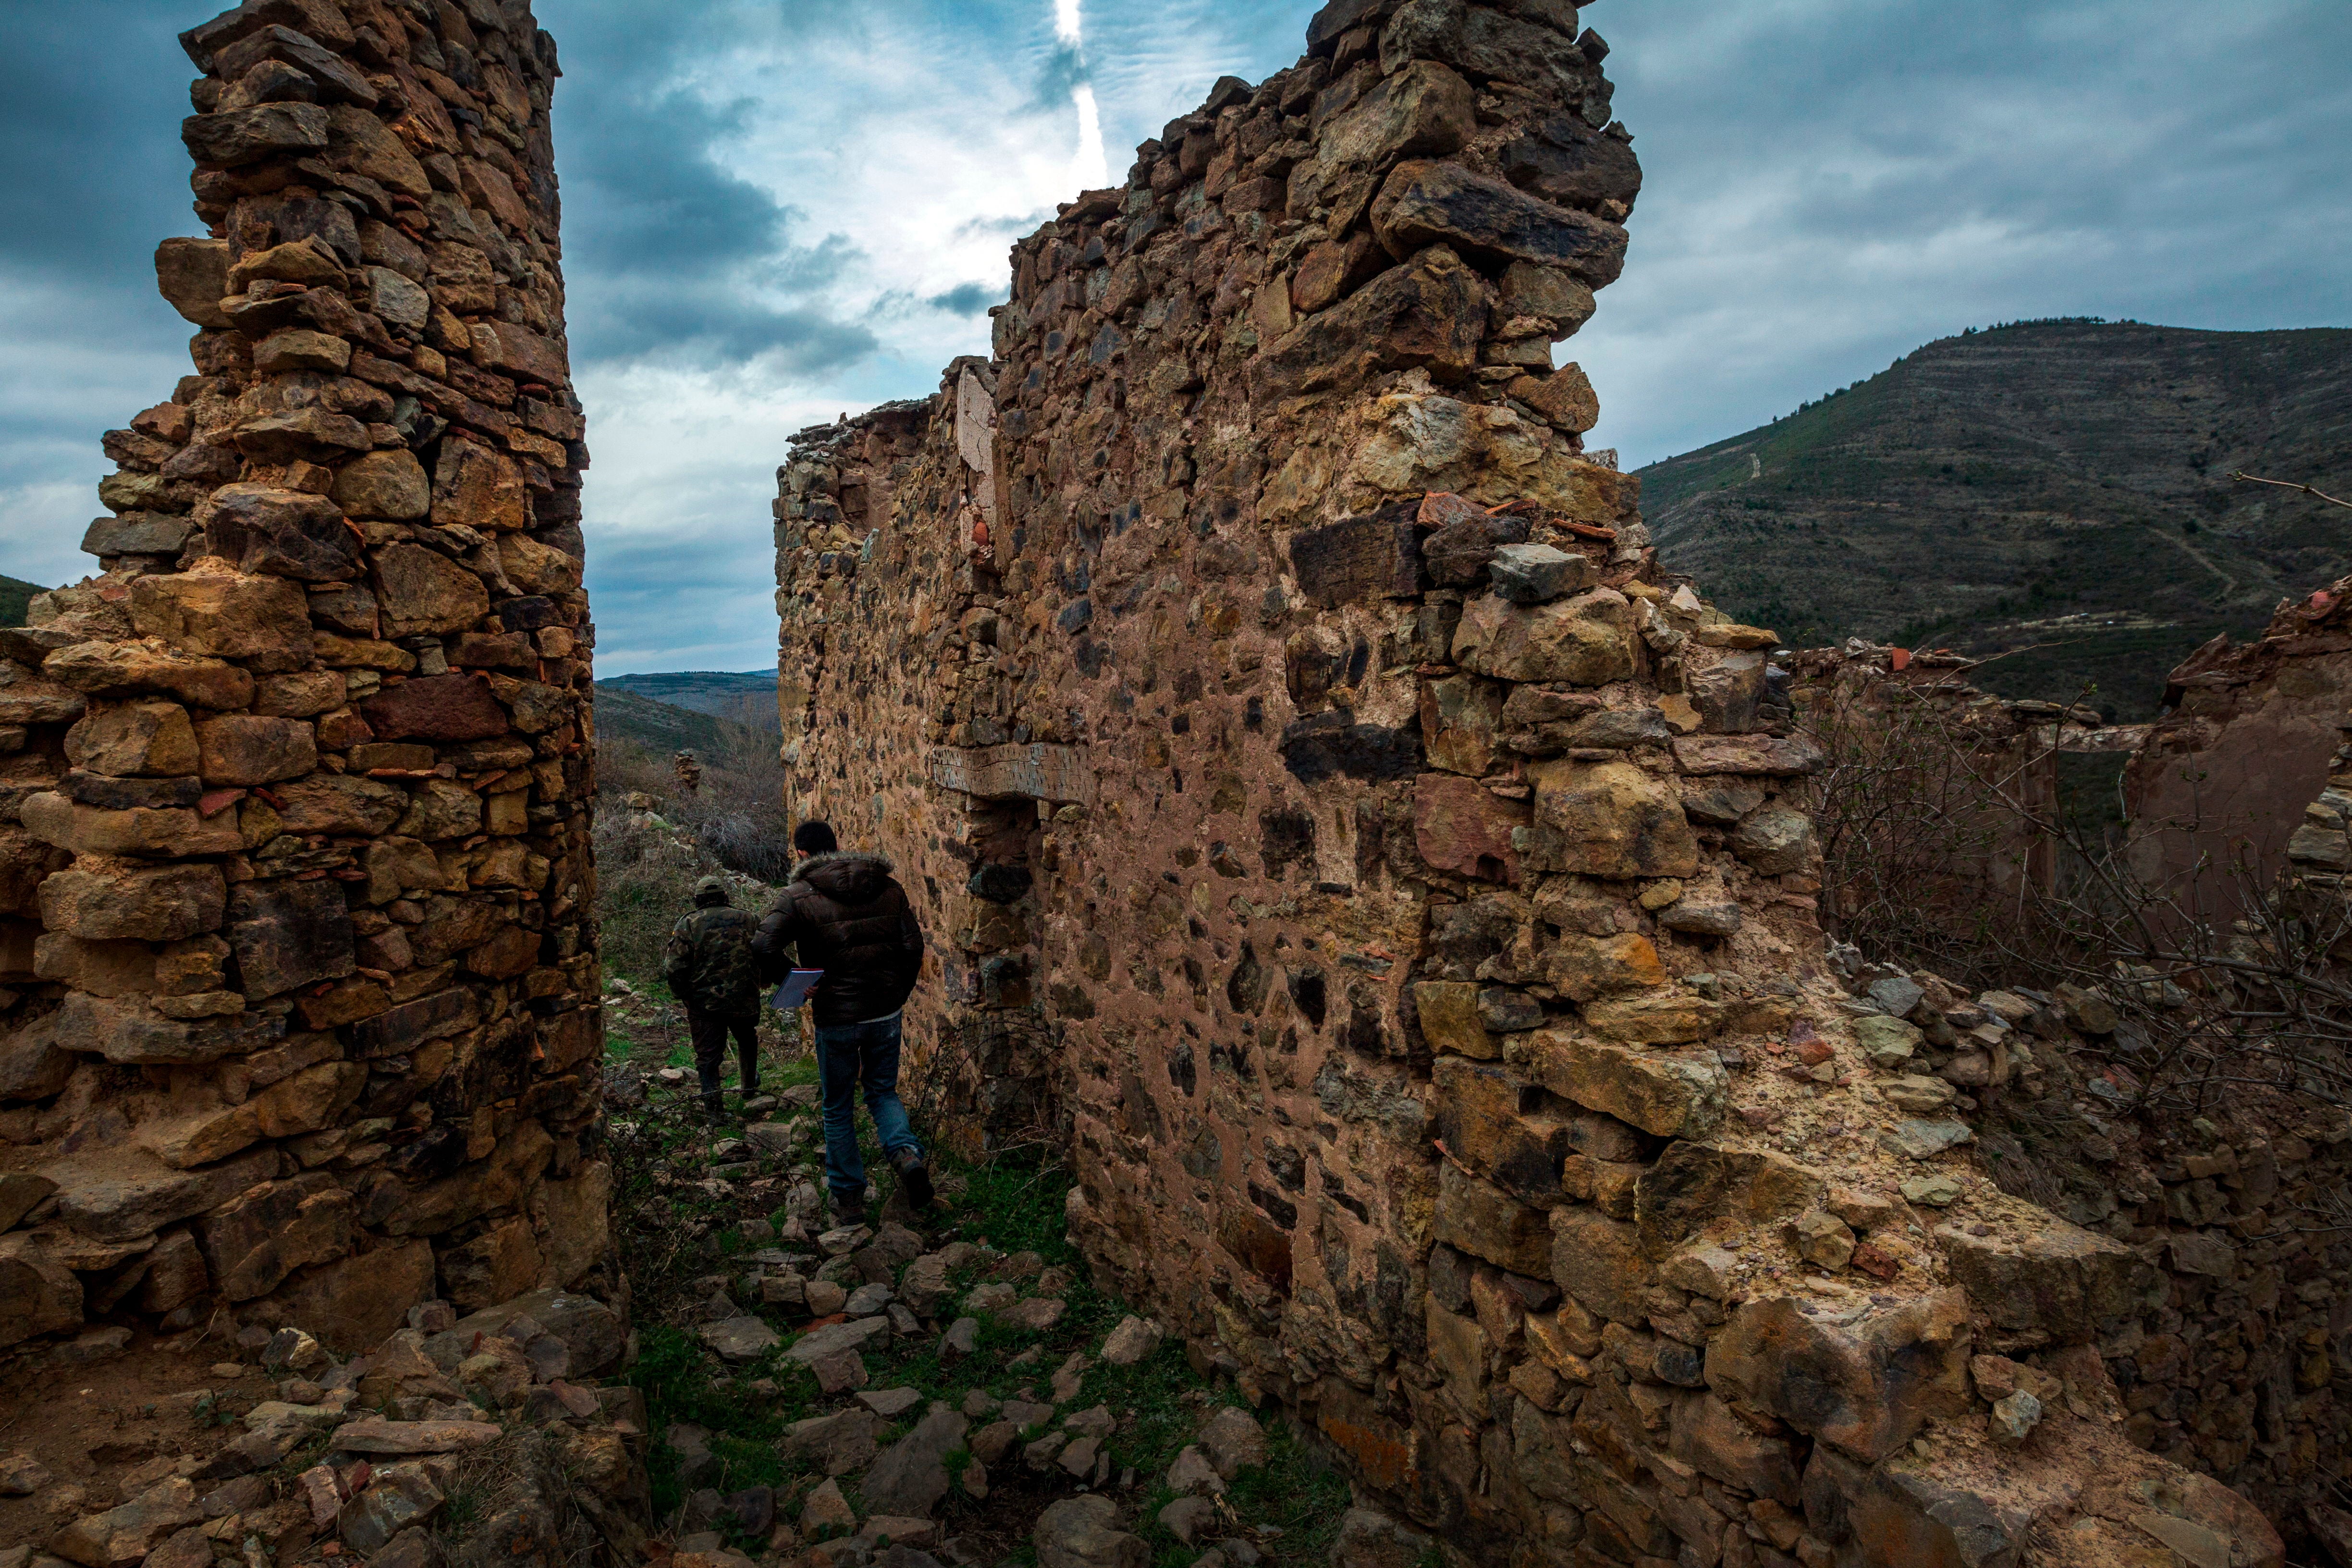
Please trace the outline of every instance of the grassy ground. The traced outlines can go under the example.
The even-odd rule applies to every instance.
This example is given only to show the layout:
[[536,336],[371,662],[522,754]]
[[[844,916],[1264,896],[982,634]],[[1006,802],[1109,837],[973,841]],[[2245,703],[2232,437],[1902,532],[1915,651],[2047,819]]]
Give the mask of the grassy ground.
[[[822,1477],[777,1446],[790,1423],[848,1405],[822,1395],[812,1374],[774,1352],[752,1364],[729,1368],[701,1345],[695,1329],[700,1305],[719,1289],[755,1311],[756,1292],[744,1289],[745,1254],[772,1244],[745,1237],[746,1221],[784,1222],[783,1195],[793,1180],[817,1177],[820,1158],[813,1109],[783,1108],[807,1123],[807,1137],[772,1175],[737,1184],[704,1178],[712,1142],[737,1131],[700,1126],[685,1085],[656,1091],[644,1112],[615,1112],[616,1218],[635,1288],[641,1349],[626,1378],[645,1392],[656,1439],[652,1466],[657,1515],[686,1525],[677,1453],[659,1439],[677,1422],[706,1427],[720,1472],[701,1483],[725,1495],[760,1485],[777,1489],[779,1518],[792,1518]],[[1053,1330],[1031,1334],[984,1318],[976,1355],[943,1362],[932,1331],[866,1357],[874,1389],[913,1387],[925,1400],[878,1435],[884,1447],[906,1433],[933,1399],[960,1407],[971,1391],[1055,1403],[1055,1418],[1106,1405],[1118,1421],[1110,1441],[1114,1500],[1152,1549],[1155,1568],[1184,1568],[1207,1547],[1183,1547],[1155,1518],[1172,1496],[1160,1480],[1208,1415],[1238,1397],[1195,1373],[1174,1340],[1137,1366],[1088,1368],[1074,1399],[1052,1401],[1051,1378],[1075,1352],[1093,1358],[1129,1307],[1088,1283],[1084,1261],[1064,1237],[1067,1171],[1054,1163],[966,1164],[934,1156],[942,1201],[922,1217],[887,1207],[882,1216],[912,1221],[933,1248],[959,1239],[987,1247],[991,1256],[958,1276],[940,1321],[960,1315],[954,1304],[1011,1254],[1034,1254],[1034,1268],[1060,1269],[1070,1278],[1055,1290],[1067,1309]],[[1297,1433],[1267,1420],[1268,1463],[1237,1478],[1227,1493],[1235,1525],[1274,1529],[1251,1538],[1272,1563],[1324,1563],[1349,1496],[1346,1483]],[[960,1538],[986,1563],[1029,1566],[1035,1515],[1076,1486],[1057,1469],[1032,1476],[1016,1447],[990,1469],[985,1500],[952,1490],[938,1510],[943,1535]],[[651,986],[643,1005],[607,1032],[614,1064],[642,1069],[688,1065],[679,1012]],[[779,1038],[762,1062],[763,1089],[775,1093],[814,1082],[814,1059]],[[804,1314],[782,1309],[761,1313],[787,1343],[806,1323]],[[886,1170],[864,1116],[858,1121],[868,1174]],[[855,1473],[841,1479],[855,1507]]]
[[[1091,1366],[1074,1398],[1055,1402],[1047,1384],[1074,1352],[1093,1357],[1129,1308],[1085,1280],[1083,1262],[1062,1237],[1067,1173],[1056,1164],[968,1166],[937,1163],[948,1197],[920,1226],[934,1247],[957,1238],[988,1246],[994,1256],[1027,1252],[1073,1276],[1058,1291],[1067,1311],[1050,1331],[1029,1334],[984,1318],[976,1355],[946,1363],[929,1333],[867,1358],[874,1389],[912,1387],[925,1399],[878,1436],[885,1448],[908,1430],[933,1399],[960,1407],[971,1391],[1055,1403],[1058,1417],[1106,1405],[1119,1421],[1108,1446],[1115,1478],[1131,1468],[1135,1484],[1111,1493],[1154,1551],[1154,1564],[1180,1568],[1199,1557],[1156,1523],[1157,1511],[1175,1496],[1160,1480],[1207,1417],[1236,1397],[1196,1375],[1173,1340],[1135,1367]],[[737,1302],[751,1306],[737,1259],[761,1245],[742,1237],[743,1220],[783,1217],[753,1199],[698,1188],[689,1199],[672,1187],[668,1211],[656,1222],[672,1235],[682,1225],[699,1230],[703,1246],[683,1253],[641,1245],[640,1255],[666,1252],[671,1262],[658,1280],[639,1275],[640,1355],[627,1378],[645,1392],[656,1436],[681,1421],[707,1428],[721,1472],[703,1483],[726,1495],[760,1485],[777,1489],[782,1517],[789,1517],[823,1477],[777,1447],[792,1422],[849,1405],[822,1395],[812,1374],[775,1352],[750,1365],[728,1369],[700,1345],[689,1319],[713,1289],[729,1289]],[[1272,1563],[1323,1563],[1349,1497],[1347,1486],[1296,1433],[1269,1421],[1267,1465],[1239,1476],[1228,1495],[1237,1523],[1279,1530],[1257,1542]],[[1034,1560],[1027,1540],[1037,1512],[1073,1486],[1056,1470],[1048,1481],[1025,1471],[1017,1447],[991,1469],[984,1500],[954,1490],[939,1510],[943,1531],[981,1548],[983,1561],[1026,1565]],[[652,1467],[657,1515],[676,1518],[688,1500],[673,1449],[657,1442]],[[682,1128],[672,1149],[675,1168],[690,1172],[707,1141]],[[994,1258],[969,1268],[954,1279],[953,1301],[992,1274]],[[804,1315],[779,1310],[763,1314],[788,1343]],[[806,1078],[806,1058],[786,1066],[785,1080]],[[841,1479],[853,1507],[857,1503],[854,1475]],[[879,1168],[866,1131],[868,1172]]]
[[[659,1439],[678,1422],[706,1427],[719,1473],[699,1483],[727,1496],[758,1485],[776,1489],[779,1519],[793,1519],[821,1477],[777,1446],[791,1422],[848,1405],[821,1394],[813,1374],[774,1352],[752,1365],[727,1367],[699,1342],[703,1305],[719,1290],[765,1318],[785,1342],[809,1326],[800,1311],[759,1309],[746,1254],[773,1244],[751,1238],[744,1226],[760,1221],[784,1230],[790,1191],[802,1181],[823,1184],[814,1059],[796,1020],[768,1013],[761,1026],[761,1090],[782,1100],[773,1114],[802,1124],[793,1148],[739,1182],[710,1178],[713,1146],[742,1131],[701,1121],[684,1010],[658,979],[661,948],[697,878],[719,868],[711,852],[693,837],[637,824],[609,796],[598,833],[605,973],[607,1067],[615,1086],[644,1085],[644,1102],[613,1109],[609,1142],[615,1170],[614,1229],[632,1283],[640,1351],[625,1377],[645,1393],[656,1441],[651,1466],[657,1514],[682,1528],[688,1501],[675,1451]],[[1239,1397],[1197,1374],[1173,1340],[1135,1367],[1091,1366],[1073,1399],[1052,1401],[1052,1378],[1074,1352],[1093,1358],[1129,1309],[1089,1283],[1086,1263],[1064,1237],[1067,1170],[1039,1157],[967,1166],[933,1152],[942,1201],[921,1217],[886,1205],[879,1216],[911,1223],[932,1250],[958,1239],[988,1248],[988,1258],[966,1269],[937,1317],[942,1329],[967,1291],[1013,1254],[1027,1254],[1023,1294],[1034,1294],[1040,1270],[1057,1270],[1065,1316],[1045,1333],[1024,1332],[984,1317],[976,1355],[944,1363],[934,1329],[866,1357],[874,1389],[913,1387],[925,1400],[877,1437],[886,1449],[937,1399],[959,1407],[972,1390],[1054,1403],[1054,1420],[1103,1405],[1114,1414],[1111,1495],[1152,1551],[1155,1568],[1187,1568],[1207,1547],[1185,1548],[1157,1522],[1168,1468],[1209,1416]],[[1324,1563],[1349,1500],[1349,1488],[1301,1436],[1267,1420],[1267,1463],[1231,1482],[1232,1534],[1244,1525],[1272,1531],[1250,1537],[1274,1564]],[[1077,1484],[1055,1468],[1032,1475],[1017,1446],[989,1469],[984,1500],[954,1489],[938,1510],[940,1527],[984,1562],[1029,1568],[1035,1516]],[[866,1170],[894,1196],[866,1116],[857,1122]],[[768,889],[739,875],[737,903],[755,908]],[[724,1072],[730,1111],[740,1107],[731,1051]],[[908,1103],[920,1106],[919,1084],[901,1086]],[[854,1505],[857,1472],[841,1479]],[[766,1543],[738,1542],[759,1557]]]

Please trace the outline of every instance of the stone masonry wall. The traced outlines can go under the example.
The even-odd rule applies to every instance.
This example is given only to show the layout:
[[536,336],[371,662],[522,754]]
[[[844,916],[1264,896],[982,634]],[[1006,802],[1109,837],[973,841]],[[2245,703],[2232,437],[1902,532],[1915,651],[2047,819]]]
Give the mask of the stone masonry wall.
[[1068,1221],[1103,1279],[1175,1325],[1197,1355],[1322,1433],[1369,1499],[1438,1530],[1451,1563],[1610,1564],[2280,1563],[2279,1538],[2235,1493],[2136,1447],[2110,1363],[2167,1298],[2158,1251],[2072,1225],[1990,1179],[1965,1121],[1912,1107],[1909,1066],[1873,1056],[1815,922],[1819,858],[1800,792],[1817,759],[1766,667],[1771,632],[1736,625],[1655,568],[1631,479],[1581,447],[1598,408],[1583,373],[1551,359],[1622,266],[1639,173],[1599,68],[1607,47],[1560,0],[1338,0],[1314,20],[1307,58],[1256,87],[1231,79],[1143,148],[1124,189],[1087,194],[1017,247],[992,358],[958,362],[935,397],[802,433],[778,479],[780,693],[794,806],[894,857],[936,940],[909,1031],[969,1142],[1053,1142],[1078,1173]]
[[116,466],[84,542],[102,574],[36,600],[27,626],[0,636],[0,1350],[99,1354],[148,1329],[297,1324],[345,1353],[373,1347],[428,1297],[469,1309],[583,1279],[604,1257],[607,1169],[596,1153],[601,1039],[588,810],[593,786],[587,603],[581,588],[582,413],[568,384],[550,112],[557,55],[523,0],[253,0],[181,36],[199,71],[184,130],[203,237],[165,240],[155,258],[162,293],[194,326],[194,374],[104,442]]
[[[1868,964],[1850,947],[1837,960],[1864,1056],[1905,1072],[1888,1092],[1916,1110],[1957,1114],[1982,1138],[1987,1173],[2006,1191],[2035,1197],[2068,1220],[2132,1246],[2164,1275],[2147,1312],[2102,1344],[2136,1444],[2219,1477],[2291,1525],[2344,1474],[2346,1417],[2339,1384],[2352,1342],[2352,1238],[2335,1223],[2344,1192],[2352,1188],[2352,1117],[2243,1083],[2190,1110],[2148,1110],[2139,1100],[2147,1015],[2115,1004],[2115,995],[2061,984],[2052,994],[2014,984],[1973,995],[1937,975]],[[2345,587],[2340,584],[2282,609],[2269,637],[2234,653],[2217,644],[2174,673],[2171,710],[2157,724],[2100,727],[2095,711],[2000,699],[1965,684],[1966,659],[1853,644],[1790,657],[1801,721],[1842,729],[1853,745],[1915,703],[1935,704],[1935,723],[1978,750],[1979,765],[2042,811],[2055,807],[2059,752],[2120,755],[2133,833],[2168,828],[2147,803],[2167,787],[2182,808],[2179,836],[2140,844],[2152,879],[2185,868],[2192,856],[2252,852],[2259,880],[2248,889],[2217,877],[2203,886],[2211,894],[2339,900],[2352,797],[2339,734],[2348,718],[2329,675],[2344,656],[2330,626]],[[1992,866],[1947,869],[1982,879],[1954,901],[1973,921],[2022,873],[2055,879],[2048,847],[2011,823]],[[2282,799],[2298,778],[2318,799],[2291,810],[2217,790],[2200,824],[2187,817],[2201,778],[2259,782]]]
[[[2324,831],[2334,824],[2305,813],[2333,780],[2347,711],[2352,711],[2352,578],[2280,605],[2263,637],[2242,647],[2218,637],[2173,670],[2167,681],[2166,711],[2127,767],[2126,788],[2128,809],[2152,829],[2136,868],[2152,883],[2185,884],[2200,860],[2224,863],[2247,851],[2273,876],[2293,857],[2292,839],[2306,825]],[[2228,907],[2237,889],[2216,884],[2208,894],[2209,904]]]

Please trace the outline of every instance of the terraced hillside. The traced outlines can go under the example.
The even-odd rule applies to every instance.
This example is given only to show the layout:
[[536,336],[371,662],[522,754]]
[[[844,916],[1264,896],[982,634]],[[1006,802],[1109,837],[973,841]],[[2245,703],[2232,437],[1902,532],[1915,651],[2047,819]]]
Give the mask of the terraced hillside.
[[1700,580],[1718,604],[1802,647],[1853,636],[2006,657],[1977,679],[2006,695],[2073,698],[2089,679],[2099,705],[2126,719],[2152,712],[2166,669],[2216,632],[2256,633],[2278,600],[2343,574],[2352,545],[2352,511],[2228,478],[2234,469],[2306,481],[2340,495],[2352,486],[2352,330],[2227,332],[2070,321],[2024,323],[1931,342],[1877,375],[1766,426],[1643,469],[1644,508],[1668,563]]

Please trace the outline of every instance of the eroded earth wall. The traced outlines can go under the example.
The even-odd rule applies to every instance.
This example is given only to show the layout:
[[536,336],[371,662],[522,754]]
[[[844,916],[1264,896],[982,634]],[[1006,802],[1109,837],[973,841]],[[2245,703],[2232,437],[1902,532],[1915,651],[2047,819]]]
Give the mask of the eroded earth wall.
[[1768,675],[1770,631],[1736,625],[1655,566],[1632,479],[1580,444],[1598,410],[1583,373],[1552,359],[1621,268],[1640,174],[1600,69],[1607,47],[1559,1],[1340,0],[1315,18],[1307,58],[1255,87],[1230,79],[1140,152],[1125,188],[1087,194],[1017,247],[992,357],[956,362],[936,396],[800,433],[778,478],[780,692],[794,807],[894,858],[935,939],[908,1031],[950,1133],[978,1146],[1041,1139],[1066,1149],[1079,1178],[1068,1222],[1104,1279],[1181,1331],[1199,1357],[1318,1429],[1372,1500],[1437,1530],[1454,1563],[1738,1564],[2280,1562],[2278,1537],[2236,1493],[2137,1447],[2115,1374],[2173,1297],[2163,1247],[2073,1225],[1988,1178],[1952,1085],[1879,1038],[1916,1027],[1838,984],[1816,921],[1819,856],[1799,790],[1818,759]]
[[472,1308],[583,1279],[604,1254],[605,1169],[594,1152],[601,1049],[591,859],[590,623],[581,584],[581,410],[569,386],[550,117],[556,50],[521,0],[254,0],[182,36],[199,73],[184,129],[202,237],[167,240],[156,255],[162,292],[194,326],[194,374],[104,442],[115,465],[84,542],[102,574],[36,600],[27,626],[0,635],[0,1345],[26,1357],[101,1354],[147,1330],[297,1324],[344,1353],[371,1348],[428,1297]]
[[2328,847],[2327,833],[2341,826],[2341,795],[2321,799],[2333,786],[2352,696],[2352,582],[2341,579],[2294,603],[2281,604],[2263,637],[2240,647],[2218,637],[2172,671],[2167,681],[2165,713],[2130,761],[2124,783],[2127,808],[2146,832],[2134,868],[2151,883],[2179,889],[2208,910],[2233,913],[2247,891],[2239,879],[2207,868],[2252,859],[2259,887],[2290,859],[2339,872],[2352,868],[2336,845],[2326,855],[2296,853]]

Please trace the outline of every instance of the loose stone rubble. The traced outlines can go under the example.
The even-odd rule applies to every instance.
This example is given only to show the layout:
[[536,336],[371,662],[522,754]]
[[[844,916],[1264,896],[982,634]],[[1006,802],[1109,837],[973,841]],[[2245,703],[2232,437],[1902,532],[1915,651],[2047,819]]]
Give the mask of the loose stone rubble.
[[[1856,996],[1816,924],[1820,859],[1802,792],[1822,753],[1797,731],[1770,630],[1735,625],[1654,561],[1632,479],[1581,445],[1598,405],[1581,371],[1551,360],[1619,270],[1640,175],[1599,68],[1607,46],[1551,0],[1337,0],[1310,25],[1308,57],[1256,87],[1231,79],[1143,148],[1124,188],[1086,194],[1018,246],[991,357],[955,361],[936,396],[800,433],[778,479],[780,701],[797,806],[891,854],[940,940],[908,1024],[916,1049],[969,1089],[971,1146],[1042,1134],[1067,1144],[1081,1181],[1068,1220],[1099,1277],[1261,1398],[1288,1405],[1341,1453],[1366,1507],[1343,1533],[1340,1563],[1416,1562],[1426,1531],[1452,1563],[2280,1563],[2279,1536],[2242,1497],[2135,1444],[2231,1475],[2230,1400],[2186,1348],[2247,1291],[2236,1334],[2266,1333],[2279,1274],[2331,1291],[2334,1264],[2309,1251],[2214,1291],[2180,1268],[2210,1229],[2169,1243],[2084,1228],[1987,1180],[1943,1044],[1903,1015],[1990,1004],[1872,975]],[[2272,1445],[2340,1429],[2327,1389],[2273,1398]]]
[[[643,1394],[632,1387],[596,1387],[592,1380],[616,1368],[625,1347],[621,1318],[596,1300],[549,1289],[461,1319],[446,1300],[426,1300],[408,1311],[406,1323],[366,1353],[339,1359],[299,1326],[241,1332],[239,1358],[211,1368],[216,1386],[177,1394],[238,1428],[208,1452],[160,1457],[124,1478],[122,1503],[70,1521],[47,1540],[47,1555],[15,1549],[15,1563],[119,1568],[140,1563],[207,1568],[216,1560],[317,1560],[320,1549],[416,1568],[450,1561],[462,1568],[520,1562],[552,1568],[601,1543],[620,1562],[643,1556],[647,1427]],[[489,1505],[481,1519],[454,1521],[445,1507],[461,1490]],[[445,1531],[466,1542],[445,1558]]]
[[[604,1254],[607,1168],[595,1153],[601,1037],[588,842],[591,626],[581,585],[582,416],[566,370],[550,108],[557,56],[521,0],[251,0],[181,37],[199,71],[184,130],[202,237],[165,240],[155,258],[162,293],[194,326],[194,374],[104,442],[115,465],[84,542],[103,573],[35,600],[26,627],[0,632],[0,1331],[12,1381],[178,1331],[299,1326],[339,1355],[369,1351],[436,1295],[467,1310],[593,1279]],[[115,1543],[89,1557],[121,1565],[138,1552]]]

